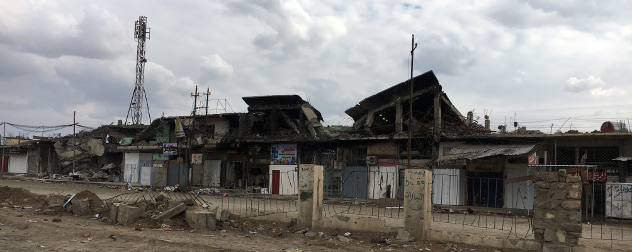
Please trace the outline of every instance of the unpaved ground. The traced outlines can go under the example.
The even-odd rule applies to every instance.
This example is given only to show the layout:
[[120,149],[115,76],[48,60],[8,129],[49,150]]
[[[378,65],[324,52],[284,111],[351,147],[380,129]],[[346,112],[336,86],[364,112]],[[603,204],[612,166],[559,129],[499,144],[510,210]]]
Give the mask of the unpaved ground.
[[[147,223],[139,222],[127,226],[113,225],[103,219],[93,219],[93,216],[74,216],[65,211],[52,215],[42,214],[41,208],[45,203],[48,195],[67,195],[76,193],[89,194],[93,193],[104,199],[120,194],[124,190],[100,185],[67,183],[49,183],[29,181],[10,180],[2,179],[0,183],[0,202],[4,207],[0,208],[0,248],[5,251],[109,251],[116,250],[141,251],[323,251],[495,251],[496,249],[463,245],[420,241],[400,243],[394,242],[396,233],[380,233],[358,232],[343,230],[310,230],[310,235],[296,233],[296,229],[288,228],[286,223],[255,221],[251,219],[237,219],[238,228],[230,229],[224,231],[194,230],[184,225],[172,225],[172,231],[160,231],[154,226]],[[375,243],[377,238],[387,238],[387,243]],[[173,219],[183,219],[180,215]],[[345,232],[350,232],[350,236],[345,236]]]

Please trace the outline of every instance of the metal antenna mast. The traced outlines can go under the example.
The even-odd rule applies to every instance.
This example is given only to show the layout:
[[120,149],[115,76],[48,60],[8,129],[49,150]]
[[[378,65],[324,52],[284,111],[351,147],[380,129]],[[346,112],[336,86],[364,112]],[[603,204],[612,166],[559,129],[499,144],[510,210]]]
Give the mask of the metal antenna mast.
[[135,29],[134,38],[138,41],[137,50],[136,75],[136,79],[134,91],[131,100],[125,123],[126,124],[131,117],[131,124],[135,125],[142,124],[142,109],[143,111],[142,101],[144,100],[146,104],[148,117],[151,123],[151,118],[145,90],[144,87],[144,70],[146,61],[145,55],[146,39],[150,39],[150,28],[147,27],[147,17],[141,15],[135,23]]

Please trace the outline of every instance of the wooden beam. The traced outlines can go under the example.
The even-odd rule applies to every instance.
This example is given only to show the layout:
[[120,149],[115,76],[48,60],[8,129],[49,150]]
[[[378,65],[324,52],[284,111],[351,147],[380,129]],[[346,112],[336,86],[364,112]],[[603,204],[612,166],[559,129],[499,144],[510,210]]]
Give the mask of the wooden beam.
[[296,133],[300,133],[299,129],[298,128],[290,119],[284,111],[279,111],[279,113],[282,118]]

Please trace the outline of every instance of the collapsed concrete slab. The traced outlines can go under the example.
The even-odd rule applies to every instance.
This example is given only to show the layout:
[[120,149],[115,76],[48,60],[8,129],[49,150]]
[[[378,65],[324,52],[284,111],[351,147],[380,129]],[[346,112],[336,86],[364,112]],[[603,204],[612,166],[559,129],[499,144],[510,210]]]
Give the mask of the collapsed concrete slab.
[[185,203],[181,203],[175,207],[168,210],[154,218],[154,220],[159,221],[164,220],[162,219],[167,219],[171,218],[180,213],[181,213],[186,210],[187,206]]
[[118,214],[117,219],[116,219],[119,224],[125,225],[132,222],[138,218],[144,213],[144,209],[142,208],[126,205],[120,205],[118,208]]

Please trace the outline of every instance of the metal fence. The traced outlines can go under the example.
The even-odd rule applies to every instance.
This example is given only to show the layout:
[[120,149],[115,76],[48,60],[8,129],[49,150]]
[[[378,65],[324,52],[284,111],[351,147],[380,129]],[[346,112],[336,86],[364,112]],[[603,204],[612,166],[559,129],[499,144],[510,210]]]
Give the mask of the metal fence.
[[492,229],[495,233],[505,235],[510,238],[533,238],[533,217],[526,215],[519,215],[508,211],[503,213],[495,212],[476,212],[468,207],[466,210],[456,211],[449,209],[441,209],[434,207],[432,217],[433,222],[440,223],[451,224],[450,227],[456,230],[460,229],[465,230],[465,229],[472,230],[483,229],[489,231],[480,231],[483,232],[490,232]]
[[342,197],[329,197],[324,200],[323,205],[323,215],[327,217],[347,214],[365,216],[373,216],[383,218],[399,218],[403,217],[403,197],[397,197],[404,194],[399,189],[400,174],[397,166],[389,166],[385,167],[379,166],[358,166],[356,167],[347,167],[344,174]]

